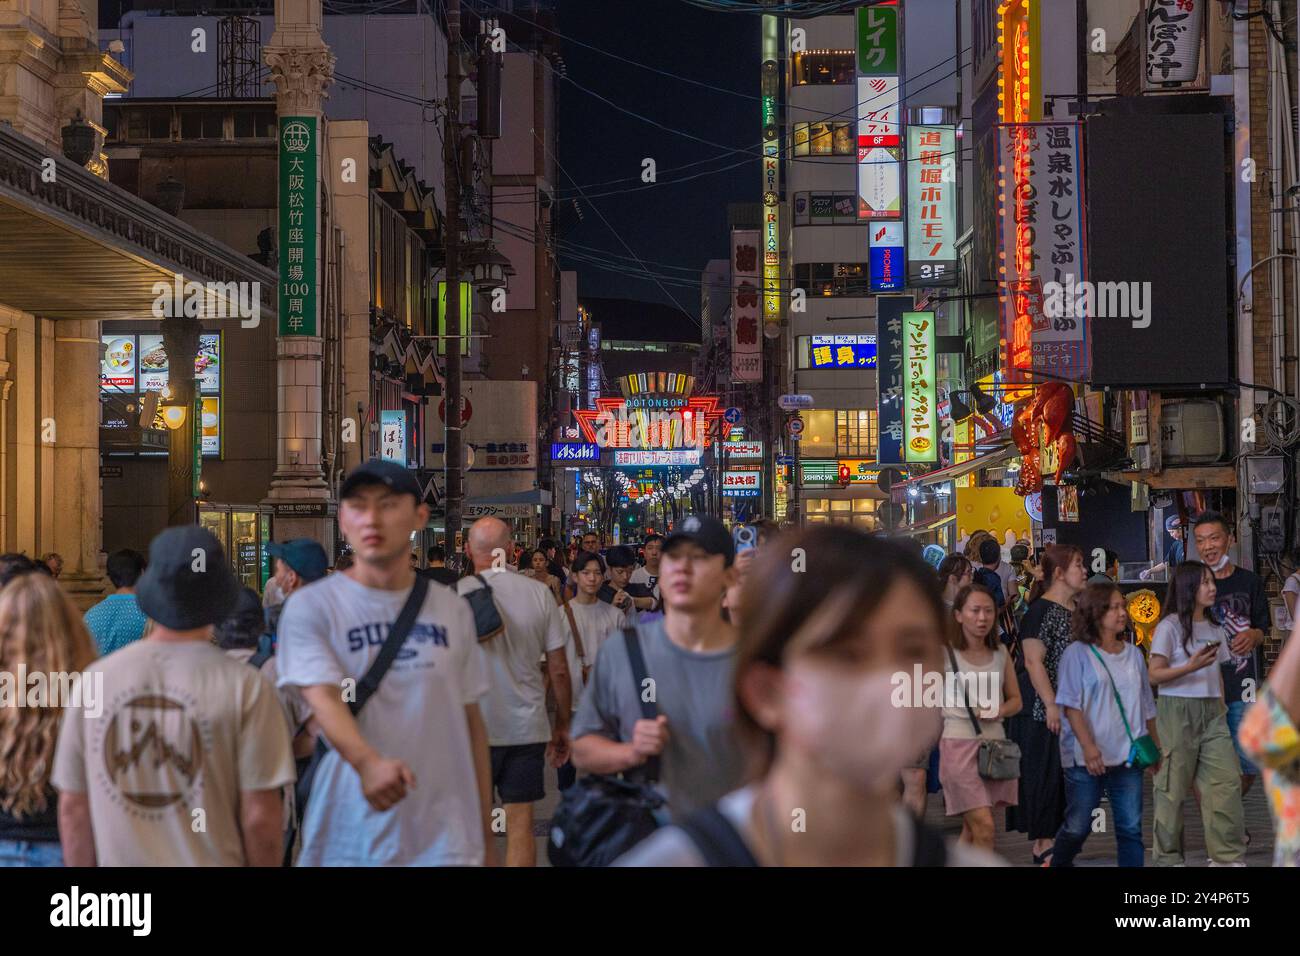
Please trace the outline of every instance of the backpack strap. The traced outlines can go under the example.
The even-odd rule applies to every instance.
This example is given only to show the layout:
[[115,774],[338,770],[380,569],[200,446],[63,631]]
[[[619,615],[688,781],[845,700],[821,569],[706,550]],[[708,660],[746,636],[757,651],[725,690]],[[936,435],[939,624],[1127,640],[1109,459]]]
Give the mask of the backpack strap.
[[688,836],[704,858],[708,867],[755,867],[760,866],[752,852],[730,820],[714,804],[691,813],[677,824]]
[[585,649],[577,622],[569,601],[566,600],[562,602],[562,606],[575,639],[575,647],[580,666],[584,663],[589,663],[586,658]]
[[260,670],[273,655],[274,657],[275,650],[272,638],[270,634],[264,634],[259,637],[257,650],[249,659],[247,663],[255,669]]
[[943,867],[947,865],[947,850],[945,838],[942,833],[920,822],[909,814],[913,829],[913,867]]
[[[634,690],[643,718],[647,720],[655,720],[659,714],[656,704],[653,700],[646,700],[644,693],[645,681],[649,678],[637,630],[633,627],[622,629],[634,683]],[[660,759],[657,755],[646,760],[644,773],[646,782],[655,783],[659,777]]]

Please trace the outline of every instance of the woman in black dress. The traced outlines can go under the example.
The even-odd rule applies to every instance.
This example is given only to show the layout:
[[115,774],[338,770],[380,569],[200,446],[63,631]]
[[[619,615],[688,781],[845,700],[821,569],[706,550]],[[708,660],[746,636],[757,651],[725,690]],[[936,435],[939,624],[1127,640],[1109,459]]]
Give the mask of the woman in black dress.
[[1077,596],[1085,586],[1087,575],[1081,550],[1072,546],[1052,545],[1045,548],[1042,560],[1043,577],[1034,584],[1019,632],[1025,665],[1033,691],[1031,707],[1026,708],[1029,717],[1018,727],[1022,757],[1019,806],[1008,812],[1008,828],[1026,832],[1031,841],[1034,863],[1049,866],[1055,834],[1063,822],[1065,802],[1058,738],[1062,716],[1055,702],[1058,662],[1072,639],[1071,621]]

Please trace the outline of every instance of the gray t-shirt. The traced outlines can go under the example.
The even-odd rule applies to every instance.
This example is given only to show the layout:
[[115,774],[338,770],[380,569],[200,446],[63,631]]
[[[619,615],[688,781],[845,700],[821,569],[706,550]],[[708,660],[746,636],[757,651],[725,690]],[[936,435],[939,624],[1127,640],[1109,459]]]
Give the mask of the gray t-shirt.
[[[668,798],[670,813],[677,815],[715,801],[741,784],[744,760],[734,736],[732,694],[735,648],[711,653],[696,653],[677,646],[667,636],[662,618],[640,624],[637,629],[658,712],[666,716],[669,740],[660,762],[660,787]],[[642,719],[640,695],[634,681],[625,640],[621,634],[604,641],[572,725],[572,739],[594,733],[618,742],[630,742],[636,720]],[[639,767],[625,774],[631,779],[640,779],[643,772]]]

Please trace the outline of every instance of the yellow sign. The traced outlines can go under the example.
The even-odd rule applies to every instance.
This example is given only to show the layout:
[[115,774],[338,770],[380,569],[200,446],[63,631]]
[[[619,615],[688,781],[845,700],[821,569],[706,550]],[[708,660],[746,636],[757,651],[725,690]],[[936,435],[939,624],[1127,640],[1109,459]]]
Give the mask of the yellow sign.
[[1005,549],[1009,549],[1020,539],[1030,540],[1032,524],[1024,505],[1024,500],[1009,487],[965,488],[957,487],[955,491],[957,549],[961,550],[974,531],[983,530],[992,534]]
[[1136,643],[1143,648],[1149,650],[1154,630],[1160,616],[1161,605],[1154,591],[1147,588],[1130,593],[1127,598],[1127,609],[1129,618],[1133,625]]

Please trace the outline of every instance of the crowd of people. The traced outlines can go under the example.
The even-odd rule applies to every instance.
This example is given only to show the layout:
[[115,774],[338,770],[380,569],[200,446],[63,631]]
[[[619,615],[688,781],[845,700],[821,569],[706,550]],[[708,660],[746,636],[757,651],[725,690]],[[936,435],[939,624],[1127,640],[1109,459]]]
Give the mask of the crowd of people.
[[[548,538],[526,547],[499,518],[481,518],[467,531],[463,566],[437,547],[413,555],[409,544],[430,518],[417,480],[396,463],[373,460],[350,473],[340,491],[339,528],[350,550],[333,565],[319,542],[301,539],[273,544],[274,572],[261,595],[239,584],[216,538],[198,526],[168,528],[144,554],[119,550],[106,563],[113,592],[81,616],[57,583],[58,562],[0,555],[0,673],[79,674],[84,694],[46,706],[0,708],[0,865],[535,865],[534,811],[553,773],[561,794],[546,845],[552,863],[620,866],[993,865],[999,809],[1041,866],[1072,866],[1091,834],[1104,797],[1120,866],[1142,866],[1144,773],[1153,772],[1153,862],[1183,865],[1183,801],[1190,791],[1200,807],[1211,865],[1243,865],[1247,843],[1242,800],[1262,768],[1276,822],[1276,863],[1300,864],[1300,642],[1291,641],[1268,676],[1258,652],[1268,625],[1268,601],[1258,576],[1232,564],[1230,523],[1207,511],[1190,528],[1199,562],[1177,557],[1149,651],[1134,643],[1112,553],[1092,579],[1077,547],[1004,547],[985,531],[971,535],[962,551],[930,560],[911,542],[826,524],[781,533],[770,521],[732,530],[708,515],[691,516],[631,547],[588,532],[567,546]],[[940,703],[898,698],[899,678],[915,673],[945,676]],[[924,822],[928,792],[938,790],[961,835],[949,839]]]

